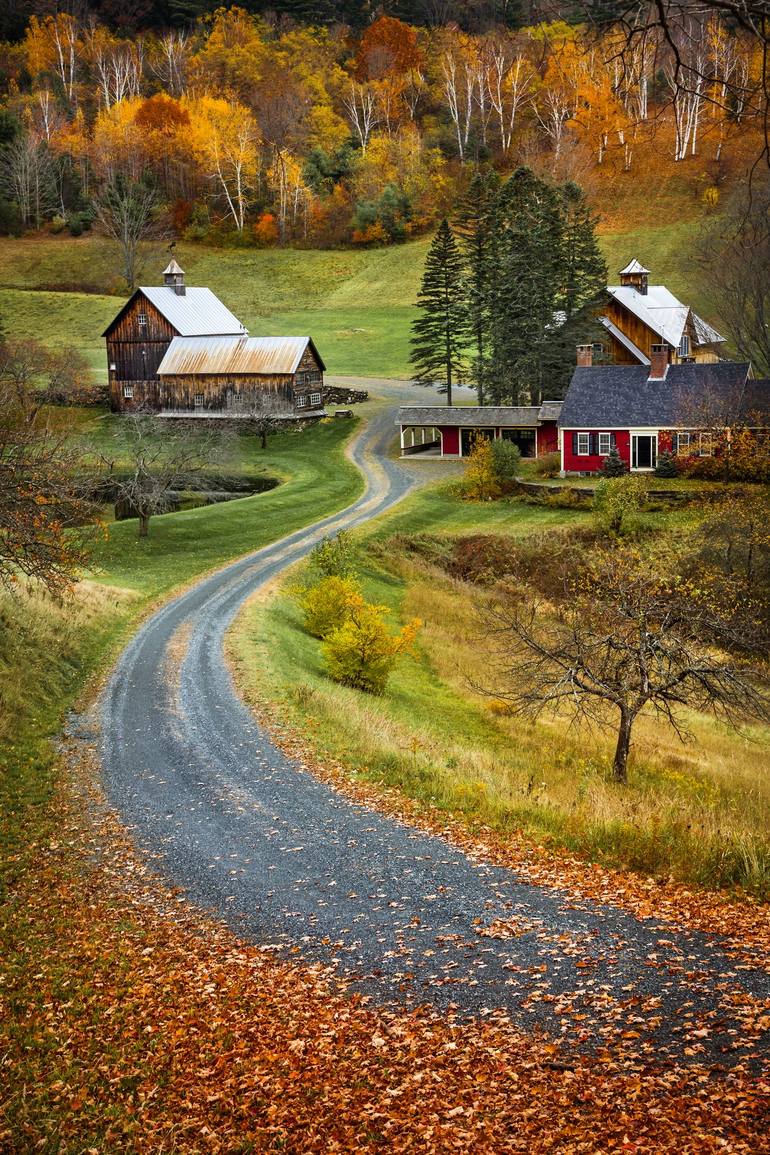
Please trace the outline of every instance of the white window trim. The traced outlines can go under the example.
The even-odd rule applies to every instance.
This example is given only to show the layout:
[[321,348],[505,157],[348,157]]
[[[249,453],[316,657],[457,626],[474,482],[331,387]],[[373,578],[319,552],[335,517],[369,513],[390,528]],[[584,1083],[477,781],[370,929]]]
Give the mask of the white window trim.
[[311,406],[320,405],[322,400],[322,396],[320,392],[311,392],[309,396],[309,402]]
[[297,408],[302,408],[307,407],[308,399],[306,395],[298,395],[295,399],[295,404]]
[[203,408],[205,403],[205,394],[195,394],[193,400],[194,408]]
[[683,333],[679,344],[678,351],[679,356],[686,357],[691,355],[691,346],[689,334]]
[[143,312],[139,312],[137,316],[139,326],[143,328],[147,326],[148,321],[147,314]]
[[714,439],[713,434],[701,432],[699,435],[699,451],[698,455],[702,457],[714,457]]
[[[612,434],[608,433],[598,432],[598,456],[608,456],[612,447]],[[606,445],[606,449],[602,447]]]
[[[586,432],[577,432],[577,456],[590,456],[590,433]],[[581,444],[584,440],[585,448],[581,448]]]
[[124,399],[133,399],[134,394],[134,390],[132,385],[123,385],[123,395]]
[[692,435],[688,432],[681,432],[676,434],[676,452],[677,456],[689,456],[691,451]]

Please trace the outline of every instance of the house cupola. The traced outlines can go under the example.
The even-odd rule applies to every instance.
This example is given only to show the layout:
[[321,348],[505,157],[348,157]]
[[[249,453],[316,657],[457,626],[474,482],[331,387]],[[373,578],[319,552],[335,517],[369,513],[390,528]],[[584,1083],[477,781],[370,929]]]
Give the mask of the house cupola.
[[184,277],[184,271],[173,257],[169,264],[163,272],[165,286],[172,288],[177,295],[185,295],[186,291]]
[[649,272],[637,259],[632,259],[626,267],[619,272],[621,286],[629,287],[633,288],[642,295],[647,295]]

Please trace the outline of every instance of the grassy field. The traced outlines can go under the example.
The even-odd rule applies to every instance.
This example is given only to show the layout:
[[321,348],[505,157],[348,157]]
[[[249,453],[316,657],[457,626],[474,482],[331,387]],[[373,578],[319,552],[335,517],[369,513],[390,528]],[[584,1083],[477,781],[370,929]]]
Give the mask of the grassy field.
[[[393,563],[396,552],[386,544],[393,534],[492,532],[516,537],[585,521],[586,514],[511,503],[478,506],[457,502],[447,487],[422,491],[364,534],[360,556],[364,591],[370,599],[391,607],[393,622],[417,616],[424,621],[415,657],[403,658],[386,694],[378,699],[331,683],[324,674],[319,644],[302,630],[300,612],[289,596],[253,603],[238,621],[230,644],[243,686],[261,699],[277,703],[281,714],[312,738],[321,754],[340,759],[352,773],[405,791],[409,796],[503,831],[522,830],[536,841],[567,847],[597,861],[713,887],[741,887],[765,897],[770,891],[770,784],[766,773],[770,731],[755,729],[739,737],[703,716],[688,717],[695,741],[685,746],[650,718],[638,722],[629,787],[620,789],[609,781],[612,737],[594,732],[569,730],[560,719],[530,724],[498,712],[492,700],[470,690],[469,683],[488,684],[491,676],[476,608],[486,596],[415,560]],[[658,525],[682,514],[652,514]]]
[[[9,851],[25,841],[34,842],[29,830],[55,819],[45,810],[53,785],[53,743],[65,714],[90,677],[128,635],[143,611],[179,585],[348,504],[362,491],[361,475],[343,454],[354,425],[350,422],[325,422],[302,433],[286,433],[271,438],[266,451],[242,443],[240,466],[283,479],[280,487],[254,497],[152,518],[149,538],[138,541],[136,520],[108,525],[104,539],[97,542],[92,572],[64,605],[22,587],[15,596],[0,593],[0,862],[14,874],[19,868]],[[89,434],[88,421],[83,422],[83,433]]]
[[[184,242],[176,253],[187,273],[188,284],[210,286],[254,334],[310,333],[316,341],[332,375],[409,377],[409,331],[428,241],[423,239],[398,246],[373,250],[290,250],[220,249]],[[125,298],[116,250],[106,240],[92,235],[80,238],[41,236],[18,239],[0,238],[0,314],[7,332],[38,337],[51,344],[73,344],[82,351],[102,380],[107,376],[102,332]],[[696,224],[674,215],[667,224],[621,232],[604,231],[600,238],[612,279],[630,257],[638,254],[673,291],[707,309],[707,277],[689,257]],[[147,250],[140,282],[157,284],[168,254],[158,247]]]

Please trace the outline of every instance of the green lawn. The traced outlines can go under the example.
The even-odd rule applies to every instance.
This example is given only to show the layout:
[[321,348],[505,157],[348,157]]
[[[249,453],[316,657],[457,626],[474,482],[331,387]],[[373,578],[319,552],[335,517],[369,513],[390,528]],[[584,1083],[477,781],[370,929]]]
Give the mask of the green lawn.
[[[473,533],[503,534],[511,539],[587,523],[588,513],[526,505],[517,501],[475,504],[458,501],[447,484],[424,489],[358,534],[360,579],[367,598],[390,608],[393,625],[417,616],[424,624],[413,656],[401,659],[384,695],[375,697],[332,683],[325,674],[320,644],[303,631],[300,610],[288,593],[250,604],[236,622],[229,641],[241,685],[309,738],[319,754],[344,764],[351,775],[399,789],[412,798],[504,832],[522,830],[532,839],[575,850],[590,859],[712,887],[743,887],[762,897],[770,893],[770,784],[763,772],[770,747],[770,728],[753,727],[739,737],[714,720],[690,713],[685,720],[695,739],[682,746],[674,733],[649,716],[637,722],[629,786],[618,789],[610,779],[613,735],[567,728],[566,719],[547,719],[533,724],[509,715],[494,698],[477,693],[472,686],[496,687],[494,662],[485,648],[482,610],[488,595],[481,589],[464,586],[414,556],[404,556],[403,543],[422,533],[452,538]],[[650,528],[660,533],[687,522],[692,511],[676,509],[644,516]]]
[[[300,433],[285,433],[271,438],[265,452],[243,438],[237,463],[243,473],[251,470],[284,479],[280,487],[257,496],[151,519],[149,538],[139,542],[135,519],[107,525],[104,538],[97,541],[91,579],[78,585],[69,601],[60,604],[23,587],[13,596],[0,593],[0,862],[14,875],[24,864],[10,855],[23,843],[35,839],[56,818],[47,809],[55,781],[53,740],[59,732],[65,714],[96,670],[105,666],[151,605],[187,581],[339,509],[355,499],[362,490],[362,477],[343,452],[356,423],[327,421]],[[108,418],[103,422],[81,414],[81,432],[88,438],[109,440],[110,428],[121,419]]]
[[[425,238],[402,245],[370,250],[293,250],[221,249],[182,241],[176,252],[191,285],[208,285],[255,334],[308,333],[314,337],[332,375],[408,377],[409,330],[429,239]],[[101,333],[126,297],[116,250],[105,239],[92,235],[79,238],[45,236],[0,239],[0,314],[7,332],[38,337],[50,344],[73,344],[82,350],[103,380],[106,368]],[[646,261],[657,279],[708,313],[708,285],[704,274],[690,258],[696,222],[674,218],[674,223],[602,234],[599,240],[608,262],[611,280],[632,255]],[[157,284],[168,255],[162,245],[147,249],[139,282]]]

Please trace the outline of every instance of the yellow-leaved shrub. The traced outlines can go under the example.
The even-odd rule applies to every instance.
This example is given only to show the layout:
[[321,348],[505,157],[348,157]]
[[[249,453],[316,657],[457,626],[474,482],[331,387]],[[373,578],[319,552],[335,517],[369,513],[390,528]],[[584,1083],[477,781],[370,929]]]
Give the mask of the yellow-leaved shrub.
[[410,647],[422,622],[416,619],[404,626],[398,634],[391,634],[384,619],[388,608],[365,603],[353,607],[341,625],[327,636],[322,647],[328,673],[332,679],[344,685],[376,694],[382,693],[398,656]]
[[304,626],[308,633],[321,640],[343,625],[352,612],[363,607],[365,603],[354,578],[331,575],[324,578],[315,585],[301,591],[299,598],[300,604],[304,612]]

